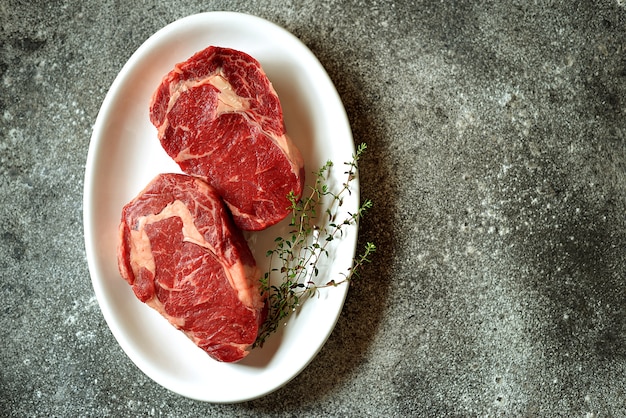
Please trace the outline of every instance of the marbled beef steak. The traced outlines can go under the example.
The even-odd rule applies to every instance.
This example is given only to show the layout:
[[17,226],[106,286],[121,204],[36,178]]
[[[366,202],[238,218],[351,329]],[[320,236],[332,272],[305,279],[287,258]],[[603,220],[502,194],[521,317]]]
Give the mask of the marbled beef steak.
[[121,275],[131,286],[137,298],[159,312],[213,358],[226,362],[238,361],[247,355],[250,346],[256,339],[259,326],[265,318],[265,302],[260,294],[258,270],[251,252],[240,230],[234,226],[226,209],[217,193],[201,179],[182,174],[160,174],[154,178],[140,194],[123,208],[119,232],[118,263]]
[[301,195],[304,178],[303,160],[299,151],[286,134],[280,101],[273,87],[258,62],[248,54],[232,49],[210,46],[194,55],[186,61],[178,64],[163,79],[153,96],[150,108],[150,118],[158,130],[158,136],[164,149],[179,165],[185,173],[201,177],[217,190],[231,211],[236,225],[245,230],[262,230],[285,218],[289,211],[288,192],[293,191],[297,198]]

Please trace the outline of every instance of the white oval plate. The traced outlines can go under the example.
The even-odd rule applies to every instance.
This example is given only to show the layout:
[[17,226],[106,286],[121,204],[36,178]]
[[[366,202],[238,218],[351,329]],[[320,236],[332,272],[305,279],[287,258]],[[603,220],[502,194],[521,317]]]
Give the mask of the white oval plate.
[[[319,296],[306,302],[281,331],[270,337],[263,348],[254,349],[247,358],[236,364],[224,364],[213,360],[153,310],[136,299],[130,287],[119,275],[116,258],[117,230],[122,208],[159,172],[180,172],[179,168],[162,150],[148,115],[151,96],[163,77],[174,65],[210,45],[229,47],[244,51],[259,60],[281,99],[287,131],[302,152],[308,177],[307,184],[312,184],[312,173],[330,159],[336,164],[331,181],[343,183],[343,162],[350,161],[355,150],[349,125],[342,103],[330,79],[320,63],[307,47],[287,31],[261,18],[230,12],[211,12],[186,17],[167,26],[152,36],[132,55],[115,80],[105,98],[94,126],[86,166],[83,209],[86,252],[94,290],[104,317],[117,341],[130,358],[145,374],[164,387],[189,398],[218,403],[238,402],[256,398],[276,390],[298,374],[314,357],[330,335],[342,308],[348,286],[324,289]],[[353,226],[334,249],[332,257],[320,274],[326,278],[338,278],[352,266],[358,230]],[[264,231],[246,235],[262,272],[267,268],[266,251],[272,248],[274,238],[287,232],[287,226],[284,222]],[[355,180],[352,193],[341,208],[352,213],[358,209],[358,184]]]

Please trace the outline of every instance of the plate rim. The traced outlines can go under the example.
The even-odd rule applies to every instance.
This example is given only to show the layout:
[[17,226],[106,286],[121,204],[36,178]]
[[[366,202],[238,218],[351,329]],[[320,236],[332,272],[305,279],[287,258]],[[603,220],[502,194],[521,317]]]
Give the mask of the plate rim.
[[[96,180],[95,165],[99,152],[103,145],[102,133],[108,114],[112,112],[112,103],[122,83],[129,77],[130,70],[136,66],[150,49],[158,45],[162,38],[166,38],[171,30],[188,23],[192,24],[213,19],[220,19],[247,21],[277,30],[285,37],[298,44],[302,51],[307,52],[309,60],[314,60],[321,70],[335,95],[333,99],[339,104],[342,111],[341,119],[347,129],[347,141],[354,155],[355,150],[353,137],[346,111],[334,84],[323,66],[307,46],[291,33],[282,27],[270,21],[257,16],[238,12],[224,11],[216,11],[193,14],[176,20],[161,28],[145,40],[132,54],[122,67],[111,84],[103,100],[93,127],[86,161],[83,192],[83,221],[85,248],[91,281],[100,309],[111,332],[126,355],[140,370],[158,384],[172,391],[188,398],[214,403],[237,403],[262,397],[282,387],[302,372],[318,354],[334,330],[344,305],[349,286],[345,284],[342,288],[333,288],[333,292],[340,292],[340,302],[333,322],[319,346],[306,362],[296,369],[285,379],[280,384],[268,387],[254,395],[242,398],[236,397],[229,399],[210,399],[190,393],[183,393],[168,385],[148,371],[140,359],[134,357],[127,341],[121,337],[117,324],[113,319],[113,310],[109,303],[104,303],[103,281],[99,277],[98,264],[95,258],[96,245],[95,245],[92,214],[92,205],[94,184]],[[354,258],[358,235],[358,224],[354,229],[353,244],[351,250]],[[356,205],[359,206],[359,186],[358,177],[353,189],[356,196]]]

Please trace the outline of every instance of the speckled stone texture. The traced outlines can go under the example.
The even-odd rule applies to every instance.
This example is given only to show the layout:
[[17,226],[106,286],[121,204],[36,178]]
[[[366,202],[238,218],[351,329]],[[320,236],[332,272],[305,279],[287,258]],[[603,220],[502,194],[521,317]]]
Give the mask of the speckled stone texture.
[[[626,5],[624,1],[483,2],[173,1],[120,2],[106,1],[5,1],[0,2],[0,301],[0,416],[133,416],[180,417],[205,416],[626,416]],[[287,386],[263,398],[236,405],[215,405],[189,400],[163,389],[140,372],[121,350],[103,320],[89,280],[82,233],[82,191],[84,170],[91,129],[107,89],[126,60],[154,31],[183,16],[212,10],[231,10],[254,14],[279,24],[298,36],[318,57],[336,85],[347,110],[356,142],[367,142],[369,149],[361,165],[362,194],[376,205],[362,223],[360,245],[372,240],[380,247],[375,260],[351,290],[334,333],[317,358]]]

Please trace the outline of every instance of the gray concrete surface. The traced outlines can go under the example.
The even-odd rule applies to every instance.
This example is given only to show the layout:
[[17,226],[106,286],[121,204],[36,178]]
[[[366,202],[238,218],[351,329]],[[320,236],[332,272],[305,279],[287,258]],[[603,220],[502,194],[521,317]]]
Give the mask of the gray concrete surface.
[[[205,416],[626,416],[626,219],[626,2],[618,0],[588,2],[462,2],[196,1],[146,2],[80,1],[25,2],[6,0],[0,2],[0,301],[0,416],[133,416],[180,417]],[[84,250],[81,199],[86,158],[92,126],[107,89],[126,60],[154,31],[183,16],[212,10],[233,10],[257,15],[279,24],[298,36],[318,57],[336,85],[347,110],[356,142],[368,142],[369,151],[361,165],[362,194],[376,204],[361,226],[361,243],[372,240],[380,247],[374,262],[350,292],[335,332],[316,359],[289,385],[263,398],[242,404],[215,405],[189,400],[163,389],[140,372],[121,350],[105,324],[92,290]]]

